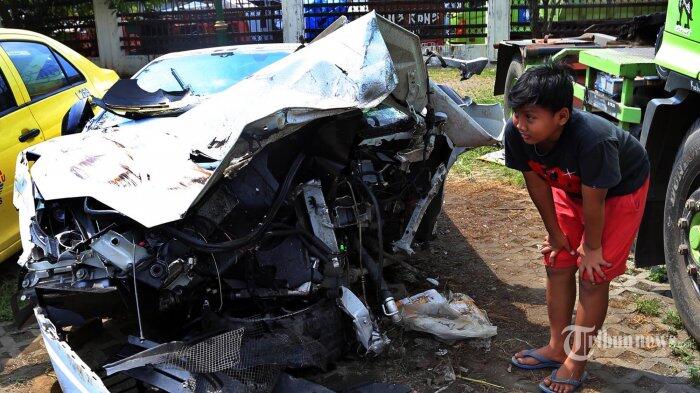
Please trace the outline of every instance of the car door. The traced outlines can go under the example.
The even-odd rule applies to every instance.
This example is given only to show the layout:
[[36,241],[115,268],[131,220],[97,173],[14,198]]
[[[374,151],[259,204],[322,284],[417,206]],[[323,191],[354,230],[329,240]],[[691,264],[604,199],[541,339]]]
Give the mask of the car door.
[[20,151],[33,144],[43,141],[43,137],[38,124],[26,104],[28,100],[21,94],[22,86],[13,74],[5,59],[0,55],[0,262],[19,249],[19,236],[17,212],[12,202],[14,175],[16,158]]
[[39,125],[45,138],[49,139],[60,135],[64,116],[70,108],[78,99],[89,96],[86,79],[77,68],[56,51],[43,43],[34,41],[5,40],[0,42],[0,50],[4,51],[10,64],[15,70],[25,89],[25,93],[29,98],[28,106]]

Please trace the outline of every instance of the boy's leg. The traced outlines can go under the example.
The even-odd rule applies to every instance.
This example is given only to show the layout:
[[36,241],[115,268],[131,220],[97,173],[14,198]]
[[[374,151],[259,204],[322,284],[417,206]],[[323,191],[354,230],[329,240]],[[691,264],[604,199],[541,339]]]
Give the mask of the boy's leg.
[[[575,275],[578,268],[574,266],[566,268],[546,268],[547,275],[546,288],[546,299],[547,309],[550,326],[550,339],[547,345],[536,349],[536,353],[548,359],[562,363],[567,357],[564,347],[564,341],[565,337],[563,333],[565,327],[570,326],[576,295],[576,280]],[[518,352],[515,356],[517,361],[522,364],[531,365],[539,364],[539,360],[529,357],[524,356],[525,350]]]
[[574,266],[566,268],[547,268],[547,276],[546,301],[550,326],[550,334],[549,349],[553,351],[557,361],[561,362],[566,358],[566,354],[564,350],[565,336],[564,332],[566,327],[571,325],[573,310],[576,298],[576,280],[575,275],[578,268]]
[[[546,286],[546,300],[550,329],[550,339],[548,345],[537,349],[536,353],[554,361],[563,362],[567,357],[564,348],[565,333],[563,328],[570,326],[576,297],[576,284],[577,258],[562,250],[556,257],[554,261],[550,261],[548,256],[544,257],[547,277]],[[577,248],[580,242],[583,231],[583,226],[580,216],[563,190],[552,189],[557,217],[560,227],[568,237],[570,245],[573,249]],[[522,364],[535,365],[540,362],[536,359],[524,356],[524,350],[515,355],[517,361]]]
[[[597,334],[605,319],[608,306],[609,282],[605,282],[594,284],[589,281],[580,280],[579,293],[575,323],[576,330],[570,330],[566,332],[566,336],[572,335],[567,348],[568,356],[555,375],[559,379],[580,379],[584,372],[589,352]],[[552,383],[547,376],[544,383],[556,392],[567,393],[573,390],[573,385]]]

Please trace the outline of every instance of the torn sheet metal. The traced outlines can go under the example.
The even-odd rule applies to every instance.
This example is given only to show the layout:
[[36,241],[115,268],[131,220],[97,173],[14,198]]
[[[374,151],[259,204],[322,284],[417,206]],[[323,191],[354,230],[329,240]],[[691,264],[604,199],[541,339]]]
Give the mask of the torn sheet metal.
[[[446,123],[442,127],[444,134],[448,136],[455,147],[463,147],[470,148],[494,144],[500,140],[505,123],[502,111],[498,114],[498,108],[491,105],[460,105],[448,95],[435,83],[431,80],[430,87],[432,94],[431,101],[436,112],[441,112],[447,115]],[[472,113],[478,115],[480,121],[472,117]]]
[[149,365],[165,364],[177,367],[192,373],[213,373],[232,368],[239,365],[241,360],[241,345],[244,329],[239,328],[206,339],[197,343],[189,345],[180,341],[176,341],[157,345],[128,357],[103,366],[108,376],[119,372]]
[[345,287],[341,287],[342,295],[339,301],[340,308],[352,318],[356,334],[358,340],[369,353],[377,354],[381,353],[390,342],[386,336],[380,333],[368,310],[362,302],[352,291]]
[[134,116],[152,113],[158,113],[162,114],[175,113],[180,110],[201,100],[201,98],[191,96],[189,89],[176,92],[167,92],[161,89],[151,92],[145,90],[141,88],[136,79],[123,79],[118,81],[107,91],[102,99],[93,98],[93,102],[104,109],[108,110],[120,115]]
[[[339,251],[333,223],[330,217],[329,210],[322,192],[321,183],[319,180],[312,180],[303,185],[304,201],[308,211],[314,235],[323,241],[333,253],[337,254]],[[334,267],[340,267],[337,257],[333,257],[332,260]]]
[[[201,193],[224,172],[226,164],[234,158],[233,147],[246,127],[267,117],[282,116],[281,128],[352,109],[372,108],[387,98],[399,82],[391,55],[379,29],[379,17],[371,13],[259,71],[216,96],[176,118],[155,118],[123,125],[116,132],[112,129],[55,138],[26,150],[40,157],[31,168],[31,178],[45,200],[89,196],[147,227],[151,227],[182,218]],[[190,154],[193,150],[222,163],[214,172],[204,169],[191,160]],[[407,73],[411,67],[415,81],[426,80],[414,63],[401,65]],[[401,45],[392,47],[392,51],[411,53],[412,41],[407,40]],[[420,87],[414,83],[405,88],[407,92],[420,94]],[[393,41],[400,38],[399,32],[390,29]],[[27,174],[27,169],[18,168],[18,172]],[[28,164],[25,159],[20,161],[20,167]],[[25,203],[18,202],[17,207],[22,209]],[[27,175],[19,181],[30,181]],[[29,225],[25,218],[20,225]]]
[[410,219],[400,239],[392,243],[393,247],[395,251],[401,251],[409,255],[413,254],[412,244],[421,221],[430,203],[442,186],[447,172],[444,164],[441,164],[437,169],[431,180],[431,188],[426,196],[417,202]]
[[[41,332],[44,344],[61,387],[67,391],[83,393],[107,393],[109,392],[102,381],[80,358],[70,347],[67,343],[59,338],[56,327],[45,315],[43,309],[38,307],[34,309],[34,313]],[[72,388],[72,390],[67,390],[67,388]]]
[[460,106],[481,128],[478,133],[485,133],[493,137],[496,141],[501,142],[503,141],[503,132],[505,128],[506,120],[504,117],[504,111],[502,106],[500,103],[488,104],[478,104],[472,101],[471,103],[460,105]]

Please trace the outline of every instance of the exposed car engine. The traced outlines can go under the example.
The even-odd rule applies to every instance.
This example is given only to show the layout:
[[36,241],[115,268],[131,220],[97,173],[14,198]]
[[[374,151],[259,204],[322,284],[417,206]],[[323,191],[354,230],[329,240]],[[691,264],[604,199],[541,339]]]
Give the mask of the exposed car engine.
[[[443,184],[449,168],[467,144],[455,145],[455,112],[466,118],[467,104],[443,87],[430,84],[435,99],[419,114],[394,100],[367,108],[356,108],[316,117],[292,127],[264,125],[245,127],[224,160],[193,149],[190,159],[203,174],[222,173],[214,182],[207,177],[190,179],[191,184],[207,185],[179,220],[147,225],[95,196],[42,199],[42,184],[34,185],[34,214],[27,214],[29,227],[23,234],[33,245],[26,259],[21,298],[41,308],[40,321],[51,320],[58,338],[70,339],[82,327],[124,321],[122,345],[94,364],[108,375],[123,374],[165,391],[184,386],[193,391],[267,390],[275,371],[290,368],[325,367],[348,348],[365,355],[380,354],[389,341],[377,322],[382,315],[396,322],[402,318],[382,272],[394,253],[411,254],[415,243],[430,241],[442,203]],[[123,164],[120,174],[108,181],[111,185],[126,188],[151,179]],[[85,158],[72,174],[84,178]],[[26,161],[43,160],[41,152],[23,156]],[[212,149],[227,142],[212,139]]]

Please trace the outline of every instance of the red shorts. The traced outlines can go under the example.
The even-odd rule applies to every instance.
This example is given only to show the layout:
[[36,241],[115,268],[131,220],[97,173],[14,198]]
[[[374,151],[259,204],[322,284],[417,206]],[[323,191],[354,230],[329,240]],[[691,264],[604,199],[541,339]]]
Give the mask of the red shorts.
[[[632,193],[608,198],[605,203],[605,220],[602,237],[602,249],[603,259],[613,266],[602,269],[608,281],[624,273],[626,269],[626,261],[642,220],[649,184],[649,178],[641,187]],[[579,246],[584,232],[582,201],[571,197],[561,189],[552,188],[557,219],[560,227],[567,237],[572,249],[576,250]],[[544,265],[555,268],[565,268],[578,266],[581,257],[562,251],[555,256],[553,263],[549,264],[549,255],[544,256]],[[596,273],[595,281],[603,281]],[[588,280],[585,274],[581,279]]]

